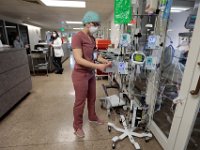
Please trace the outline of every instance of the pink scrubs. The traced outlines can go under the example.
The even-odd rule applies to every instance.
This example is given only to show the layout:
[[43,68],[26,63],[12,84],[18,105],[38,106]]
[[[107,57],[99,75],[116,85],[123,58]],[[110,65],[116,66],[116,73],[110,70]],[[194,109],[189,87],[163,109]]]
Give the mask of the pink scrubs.
[[[84,108],[86,100],[87,98],[88,118],[88,119],[94,121],[98,120],[95,110],[96,92],[96,84],[95,73],[94,69],[88,68],[75,63],[74,69],[72,75],[72,80],[75,92],[75,101],[73,110],[74,118],[73,126],[76,132],[77,129],[82,129],[83,123],[83,116]],[[84,32],[81,31],[77,33],[77,34],[73,36],[72,43],[72,49],[81,49],[83,54],[83,58],[91,62],[94,62],[93,57],[93,53],[96,45],[95,44],[95,39],[91,35],[90,39]]]

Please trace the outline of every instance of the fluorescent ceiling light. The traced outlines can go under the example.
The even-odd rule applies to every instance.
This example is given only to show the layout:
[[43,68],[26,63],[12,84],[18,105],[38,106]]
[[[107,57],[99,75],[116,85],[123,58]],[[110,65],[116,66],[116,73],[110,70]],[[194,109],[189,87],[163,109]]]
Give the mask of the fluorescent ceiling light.
[[183,11],[177,10],[171,10],[172,13],[179,13]]
[[66,21],[67,24],[82,24],[82,22],[78,21]]
[[16,26],[6,26],[6,28],[16,28]]
[[72,28],[75,30],[82,30],[84,28]]
[[167,32],[172,32],[173,30],[172,29],[168,29]]
[[86,6],[86,2],[82,1],[71,1],[57,0],[41,0],[46,6],[55,7],[68,7],[81,8],[85,8]]
[[189,7],[172,7],[171,10],[171,12],[175,12],[176,13],[186,11],[190,9]]

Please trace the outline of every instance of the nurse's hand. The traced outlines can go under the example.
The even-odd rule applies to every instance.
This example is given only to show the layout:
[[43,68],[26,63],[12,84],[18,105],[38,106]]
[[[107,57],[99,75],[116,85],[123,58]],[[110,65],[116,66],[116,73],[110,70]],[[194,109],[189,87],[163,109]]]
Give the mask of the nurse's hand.
[[108,66],[109,68],[111,64],[110,63],[108,64],[97,64],[97,69],[103,72],[105,72],[105,71]]
[[112,61],[108,61],[107,63],[108,67],[112,67]]

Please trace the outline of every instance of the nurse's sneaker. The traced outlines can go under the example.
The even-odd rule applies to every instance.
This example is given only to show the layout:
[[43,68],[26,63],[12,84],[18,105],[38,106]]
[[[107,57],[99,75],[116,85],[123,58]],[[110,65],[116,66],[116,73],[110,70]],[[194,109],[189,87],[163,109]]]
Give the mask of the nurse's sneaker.
[[105,121],[98,118],[97,120],[89,120],[89,122],[94,123],[101,125],[105,124]]
[[83,129],[77,129],[74,133],[77,137],[81,138],[85,137],[85,133],[84,133]]

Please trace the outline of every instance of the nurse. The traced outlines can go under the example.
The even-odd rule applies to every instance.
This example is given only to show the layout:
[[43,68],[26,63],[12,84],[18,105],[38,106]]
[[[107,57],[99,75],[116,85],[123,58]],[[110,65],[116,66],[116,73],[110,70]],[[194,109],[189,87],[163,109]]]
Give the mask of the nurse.
[[53,63],[55,67],[56,72],[54,73],[58,74],[62,74],[63,73],[62,62],[61,62],[63,55],[64,57],[64,52],[62,48],[62,41],[57,32],[58,31],[53,31],[52,36],[52,42],[51,46],[54,48],[54,52]]
[[[100,25],[100,18],[98,14],[98,13],[92,11],[88,11],[84,16],[82,20],[84,26],[83,30],[74,35],[72,39],[72,43],[73,55],[75,60],[75,64],[74,69],[72,75],[72,80],[75,92],[75,101],[73,110],[74,118],[73,126],[75,131],[75,135],[82,138],[86,135],[85,134],[83,130],[83,117],[84,107],[87,99],[88,118],[90,122],[92,122],[100,125],[104,123],[104,121],[100,119],[97,115],[95,111],[96,91],[96,86],[95,69],[97,69],[101,71],[103,71],[108,67],[112,66],[111,62],[108,61],[99,55],[95,59],[94,55],[94,51],[96,46],[95,39],[92,35],[97,31]],[[96,60],[100,63],[99,64],[95,64],[95,60]]]

